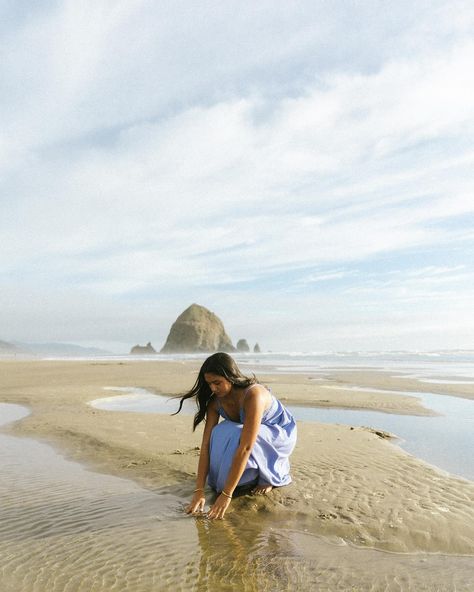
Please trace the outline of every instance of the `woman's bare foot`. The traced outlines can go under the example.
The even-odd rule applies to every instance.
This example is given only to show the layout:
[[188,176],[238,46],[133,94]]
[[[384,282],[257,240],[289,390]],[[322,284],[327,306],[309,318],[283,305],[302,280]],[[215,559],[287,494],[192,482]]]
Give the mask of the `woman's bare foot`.
[[252,491],[253,494],[258,495],[263,495],[269,493],[273,488],[273,486],[267,483],[262,483],[255,486],[255,487]]

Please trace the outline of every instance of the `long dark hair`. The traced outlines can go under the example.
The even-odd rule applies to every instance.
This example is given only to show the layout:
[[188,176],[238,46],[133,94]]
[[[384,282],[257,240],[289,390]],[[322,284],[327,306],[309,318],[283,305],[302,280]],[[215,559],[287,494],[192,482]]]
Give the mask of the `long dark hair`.
[[195,383],[191,390],[176,398],[180,398],[179,408],[175,415],[181,411],[184,401],[195,396],[198,410],[194,417],[193,426],[193,432],[206,415],[207,408],[214,395],[204,377],[205,373],[212,373],[223,377],[236,386],[240,388],[245,388],[257,382],[255,375],[248,377],[241,372],[233,358],[226,353],[218,352],[207,358],[202,365]]

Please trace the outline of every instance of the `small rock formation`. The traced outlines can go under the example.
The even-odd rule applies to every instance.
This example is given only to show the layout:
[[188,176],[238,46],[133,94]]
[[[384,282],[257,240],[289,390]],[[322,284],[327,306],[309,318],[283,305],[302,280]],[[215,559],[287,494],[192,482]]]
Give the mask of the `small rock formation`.
[[171,327],[167,340],[160,353],[173,353],[214,352],[218,351],[233,352],[235,349],[229,337],[226,333],[222,322],[216,315],[203,306],[196,304],[191,304],[176,320]]
[[249,352],[250,350],[248,343],[246,339],[239,339],[236,346],[238,352]]
[[261,353],[261,351],[260,347],[258,343],[256,343],[253,349],[253,352],[256,353]]
[[158,353],[156,351],[151,344],[151,342],[148,342],[146,346],[136,345],[131,349],[130,354],[135,354],[133,355],[142,354],[154,354]]

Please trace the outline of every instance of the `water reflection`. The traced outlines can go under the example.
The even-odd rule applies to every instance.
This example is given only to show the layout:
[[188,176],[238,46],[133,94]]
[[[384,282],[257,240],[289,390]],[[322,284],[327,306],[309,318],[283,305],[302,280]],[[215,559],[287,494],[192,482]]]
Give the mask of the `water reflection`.
[[406,451],[446,471],[474,481],[474,458],[471,451],[474,447],[474,401],[467,399],[431,393],[406,391],[402,392],[358,387],[345,387],[344,390],[360,390],[384,394],[407,395],[417,397],[425,408],[432,410],[439,415],[433,416],[420,416],[389,414],[374,411],[309,407],[297,407],[291,408],[297,420],[345,424],[353,426],[367,426],[384,430],[397,435],[401,439],[398,443]]
[[232,513],[222,521],[209,521],[202,518],[194,519],[201,554],[198,563],[198,575],[195,584],[189,589],[198,592],[233,592],[237,590],[245,592],[269,592],[327,590],[332,592],[354,590],[371,590],[431,592],[435,590],[467,590],[471,577],[473,562],[472,557],[453,557],[436,555],[387,553],[370,549],[362,549],[346,544],[340,540],[332,541],[318,536],[306,529],[297,529],[277,515],[239,508],[238,512]]

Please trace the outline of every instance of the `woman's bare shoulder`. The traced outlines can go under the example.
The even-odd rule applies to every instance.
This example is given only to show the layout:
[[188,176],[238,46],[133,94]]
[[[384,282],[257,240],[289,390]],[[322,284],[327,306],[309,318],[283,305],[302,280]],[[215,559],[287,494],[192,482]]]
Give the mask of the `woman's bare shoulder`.
[[265,386],[258,383],[254,383],[248,387],[245,392],[244,401],[243,400],[244,405],[251,400],[262,400],[265,404],[266,408],[271,400],[271,394],[269,390]]
[[253,393],[260,393],[267,394],[265,393],[271,394],[268,388],[262,384],[258,383],[254,383],[252,384],[246,388],[245,392],[246,394]]
[[213,397],[209,402],[207,406],[207,412],[219,413],[218,412],[218,410],[217,399]]

